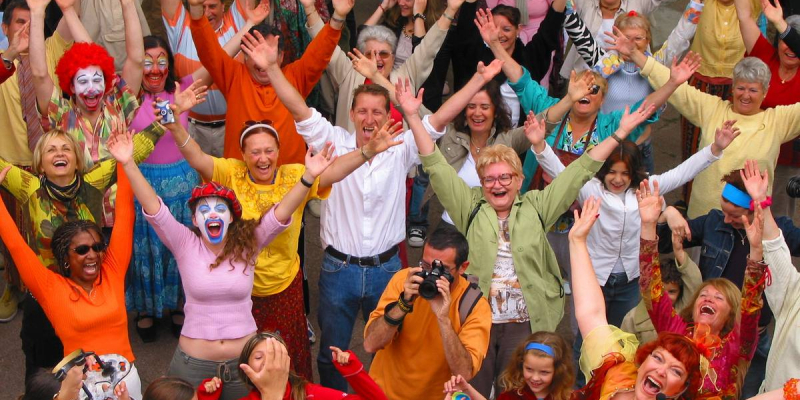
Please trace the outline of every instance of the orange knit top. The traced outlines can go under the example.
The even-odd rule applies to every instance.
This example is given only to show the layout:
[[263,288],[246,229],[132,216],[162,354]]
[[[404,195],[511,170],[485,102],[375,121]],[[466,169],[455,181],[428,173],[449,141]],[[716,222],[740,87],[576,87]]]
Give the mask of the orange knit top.
[[118,187],[116,203],[116,218],[109,246],[104,255],[99,277],[94,283],[92,291],[88,293],[70,279],[49,270],[41,263],[36,254],[28,245],[17,229],[4,204],[0,201],[0,226],[7,227],[0,230],[0,236],[11,254],[23,281],[41,305],[63,344],[65,355],[79,348],[99,354],[120,354],[133,363],[134,356],[129,342],[124,282],[132,251],[134,214],[133,195],[128,178],[118,166]]

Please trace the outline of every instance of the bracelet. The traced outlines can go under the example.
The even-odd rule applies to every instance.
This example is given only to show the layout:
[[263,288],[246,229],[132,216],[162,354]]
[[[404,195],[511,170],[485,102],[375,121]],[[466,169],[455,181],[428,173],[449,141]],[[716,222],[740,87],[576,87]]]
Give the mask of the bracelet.
[[363,145],[360,149],[360,152],[362,156],[365,160],[366,161],[370,161],[371,158],[368,156],[367,155],[363,147]]
[[413,20],[419,19],[423,19],[421,20],[426,21],[426,16],[424,14],[420,13],[417,13],[413,15]]
[[618,144],[622,144],[623,140],[614,132],[611,136],[614,140],[618,142]]
[[413,310],[413,301],[410,303],[406,302],[404,298],[404,293],[401,293],[399,298],[398,301],[398,306],[403,312],[407,313],[411,313]]
[[383,13],[386,13],[386,9],[381,5],[383,4],[379,4],[379,8],[381,9]]
[[455,22],[455,18],[449,15],[445,12],[443,12],[442,16],[451,21],[451,22]]
[[311,188],[313,185],[313,180],[312,182],[308,182],[302,175],[299,182],[304,186],[308,188]]
[[[767,196],[765,200],[761,202],[760,203],[762,209],[768,207],[772,205],[772,198],[771,196]],[[751,200],[749,210],[754,212],[755,208],[755,200]]]
[[391,326],[399,326],[403,323],[404,316],[399,319],[394,319],[390,317],[388,315],[391,309],[392,309],[399,304],[396,302],[392,302],[394,303],[389,303],[385,308],[383,317],[387,324]]
[[181,149],[185,147],[191,139],[191,137],[192,136],[188,135],[187,139],[181,144],[177,146],[177,147]]
[[333,13],[331,16],[331,20],[335,22],[342,23],[346,22],[345,21],[344,19],[337,18]]
[[784,396],[784,400],[798,400],[800,397],[797,392],[796,385],[800,379],[795,378],[791,378],[785,383],[783,388]]

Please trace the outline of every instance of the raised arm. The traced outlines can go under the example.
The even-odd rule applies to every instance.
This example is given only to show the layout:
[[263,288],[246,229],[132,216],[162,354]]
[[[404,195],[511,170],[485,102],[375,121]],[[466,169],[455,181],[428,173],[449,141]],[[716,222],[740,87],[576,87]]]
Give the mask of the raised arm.
[[160,210],[160,203],[157,195],[153,188],[142,174],[133,158],[133,131],[124,132],[114,134],[109,138],[106,145],[108,150],[117,162],[125,171],[127,175],[134,194],[146,214],[154,215]]
[[80,20],[79,13],[79,1],[75,0],[55,0],[62,12],[63,16],[56,29],[63,38],[67,41],[84,42],[89,43],[93,42],[91,37]]
[[[176,81],[175,104],[170,104],[170,108],[172,109],[175,116],[175,122],[165,125],[165,128],[169,129],[180,151],[191,167],[198,171],[199,174],[204,181],[208,181],[212,179],[213,175],[214,165],[213,157],[203,152],[199,145],[191,138],[189,134],[180,122],[180,114],[205,101],[206,91],[207,87],[202,85],[200,81],[195,81],[188,87],[181,92],[180,84]],[[160,119],[159,111],[154,108],[153,111]]]
[[677,88],[687,81],[699,68],[701,63],[701,58],[698,53],[690,52],[678,63],[677,58],[673,58],[670,70],[670,78],[667,83],[663,85],[648,95],[645,99],[645,104],[652,104],[659,108],[664,105]]
[[305,170],[299,182],[286,194],[278,205],[275,210],[275,216],[277,220],[283,224],[287,224],[295,210],[302,205],[315,181],[332,163],[336,159],[333,144],[327,143],[325,147],[315,155],[311,153],[314,151],[313,147],[308,148],[305,158]]
[[127,85],[134,93],[138,93],[141,87],[143,72],[144,53],[143,34],[136,7],[135,0],[119,0],[122,8],[122,14],[125,27],[125,43],[127,56],[121,72],[121,75]]
[[447,125],[457,117],[468,105],[473,96],[477,93],[501,71],[503,61],[495,60],[486,67],[482,62],[478,62],[477,71],[464,87],[453,95],[433,114],[429,118],[429,123],[438,131],[444,130]]
[[168,19],[168,20],[172,20],[175,16],[178,10],[181,5],[181,0],[160,0],[160,4],[162,15]]
[[30,25],[30,33],[29,56],[30,68],[36,94],[37,103],[39,111],[44,114],[48,107],[51,98],[55,89],[54,83],[49,74],[47,68],[44,29],[45,10],[50,0],[32,0],[28,2],[31,16]]
[[254,35],[248,34],[243,38],[242,49],[253,61],[257,67],[266,70],[272,85],[279,99],[290,112],[295,121],[304,121],[312,116],[312,112],[301,95],[293,85],[287,80],[278,63],[278,42],[281,38],[278,36],[272,36],[266,39],[257,31]]
[[589,72],[584,73],[579,79],[577,76],[576,71],[571,71],[568,89],[568,93],[560,100],[555,104],[546,110],[546,119],[548,123],[555,124],[562,120],[574,104],[590,94],[596,89],[599,90],[599,85],[595,88],[594,81],[594,74]]
[[494,22],[492,14],[480,8],[476,13],[476,17],[474,22],[477,26],[484,42],[488,44],[495,58],[503,62],[502,69],[504,73],[510,82],[517,82],[522,77],[523,73],[522,68],[502,46],[499,41],[499,29]]
[[[749,54],[753,49],[761,33],[759,28],[752,14],[752,6],[750,0],[735,0],[734,2],[738,18],[741,35],[745,45],[746,51]],[[780,29],[778,32],[782,32]]]
[[364,25],[371,26],[378,25],[388,10],[397,4],[397,0],[382,0],[378,5],[376,9],[364,23]]
[[419,109],[421,105],[424,91],[424,89],[420,90],[416,97],[415,97],[409,81],[399,81],[396,85],[396,96],[407,123],[412,132],[420,155],[423,156],[433,153],[435,149],[435,144],[423,124],[419,114]]
[[[607,53],[597,43],[592,32],[587,27],[577,12],[571,12],[566,17],[564,23],[564,28],[575,47],[578,53],[590,68],[598,67],[598,61]],[[616,69],[608,71],[608,73],[603,76],[607,76]]]

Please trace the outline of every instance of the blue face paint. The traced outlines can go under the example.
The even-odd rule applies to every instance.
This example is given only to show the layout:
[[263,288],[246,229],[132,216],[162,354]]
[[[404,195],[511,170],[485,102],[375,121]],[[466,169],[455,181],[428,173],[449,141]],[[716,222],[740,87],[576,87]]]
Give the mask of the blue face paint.
[[222,243],[226,235],[228,227],[233,220],[232,214],[226,202],[218,197],[209,197],[199,200],[195,213],[196,225],[200,228],[202,236],[211,244],[218,244]]

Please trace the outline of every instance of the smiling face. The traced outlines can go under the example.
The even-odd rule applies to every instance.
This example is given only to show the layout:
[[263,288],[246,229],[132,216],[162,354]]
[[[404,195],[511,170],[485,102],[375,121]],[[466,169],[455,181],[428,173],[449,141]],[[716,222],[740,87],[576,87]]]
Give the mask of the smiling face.
[[647,37],[647,33],[644,29],[636,27],[631,27],[622,29],[623,36],[625,36],[636,45],[637,49],[642,52],[646,51],[649,44]]
[[761,83],[741,81],[733,81],[732,96],[733,108],[734,112],[744,115],[753,115],[761,111],[760,107],[766,95],[766,91]]
[[546,397],[550,394],[550,388],[554,374],[554,360],[552,357],[535,355],[531,353],[527,353],[524,358],[523,363],[523,379],[531,391],[535,394],[537,398],[542,399]]
[[484,169],[481,179],[484,196],[495,211],[499,213],[504,212],[508,212],[511,208],[517,194],[521,188],[522,180],[506,162],[498,162],[487,165]]
[[731,311],[731,306],[728,302],[723,292],[711,284],[707,284],[699,290],[699,291],[693,307],[693,319],[696,324],[706,324],[711,328],[711,332],[717,335],[720,334],[728,321]]
[[216,245],[224,241],[228,229],[233,220],[233,215],[227,202],[219,197],[205,197],[197,200],[193,221],[194,225],[199,228],[203,238],[210,243]]
[[596,117],[603,103],[604,97],[602,89],[598,89],[597,93],[591,93],[581,99],[573,105],[570,112],[577,116],[589,118],[590,117]]
[[210,24],[215,31],[220,28],[223,22],[224,10],[224,5],[221,0],[207,0],[203,2],[203,8],[204,14],[208,20]]
[[13,9],[11,18],[10,25],[2,24],[2,28],[3,32],[8,38],[9,43],[13,42],[13,40],[18,30],[26,23],[30,20],[30,11],[21,8],[21,7],[17,7]]
[[401,16],[405,17],[407,18],[412,16],[414,1],[415,0],[398,0],[397,4],[400,11]]
[[279,144],[273,136],[265,132],[256,132],[252,133],[248,133],[243,142],[242,156],[247,168],[255,183],[260,184],[272,184],[277,166],[277,162],[279,154]]
[[367,58],[372,59],[374,51],[378,53],[377,64],[378,72],[386,78],[388,79],[394,67],[395,58],[390,44],[382,41],[372,39],[365,42],[365,51],[364,53]]
[[166,50],[160,47],[156,47],[145,50],[145,55],[143,73],[143,79],[142,84],[144,89],[149,93],[156,94],[163,92],[170,68],[168,60],[168,56]]
[[41,163],[39,170],[44,172],[45,176],[52,181],[70,183],[74,177],[77,169],[76,154],[72,144],[61,135],[51,137],[44,145],[43,149]]
[[354,105],[350,112],[350,117],[356,128],[356,142],[359,147],[368,142],[371,137],[385,124],[388,119],[388,113],[386,109],[386,98],[380,95],[369,93],[359,93],[354,100]]
[[622,161],[618,161],[613,164],[604,178],[604,184],[607,190],[615,194],[620,194],[625,192],[630,187],[631,181],[631,176],[630,171],[626,164]]
[[724,223],[731,225],[734,229],[743,229],[744,225],[741,217],[746,215],[749,221],[753,221],[753,213],[747,209],[737,206],[723,198],[721,200],[721,210],[723,213],[724,219]]
[[634,390],[636,400],[655,399],[659,392],[669,397],[677,397],[685,390],[688,373],[683,363],[677,359],[668,351],[661,347],[657,347],[645,360],[639,367]]
[[86,112],[92,113],[100,110],[102,103],[103,95],[105,91],[105,84],[104,75],[101,69],[96,66],[89,66],[89,67],[78,70],[73,79],[72,88],[79,108]]
[[482,90],[474,95],[466,107],[465,112],[467,125],[472,133],[485,134],[489,133],[495,122],[495,107],[490,98],[486,90]]
[[[244,59],[244,63],[248,70],[248,71],[255,82],[262,85],[270,85],[271,83],[269,76],[266,69],[259,68],[251,58],[245,55]],[[282,50],[278,55],[277,65],[282,65],[284,54]],[[273,36],[268,34],[264,35],[265,39]]]
[[[68,262],[69,264],[70,278],[82,287],[90,287],[99,275],[104,255],[104,251],[96,252],[91,247],[97,248],[98,244],[102,244],[102,239],[95,231],[89,230],[77,233],[72,239],[70,243],[69,257]],[[89,246],[89,251],[82,255],[75,250],[83,246]]]
[[798,68],[800,65],[800,60],[794,52],[787,46],[783,40],[779,40],[778,45],[778,53],[781,65],[785,68],[792,70]]
[[499,30],[499,40],[502,47],[510,54],[512,54],[514,50],[516,40],[518,36],[519,28],[518,26],[512,24],[509,19],[501,15],[494,15],[494,21]]

